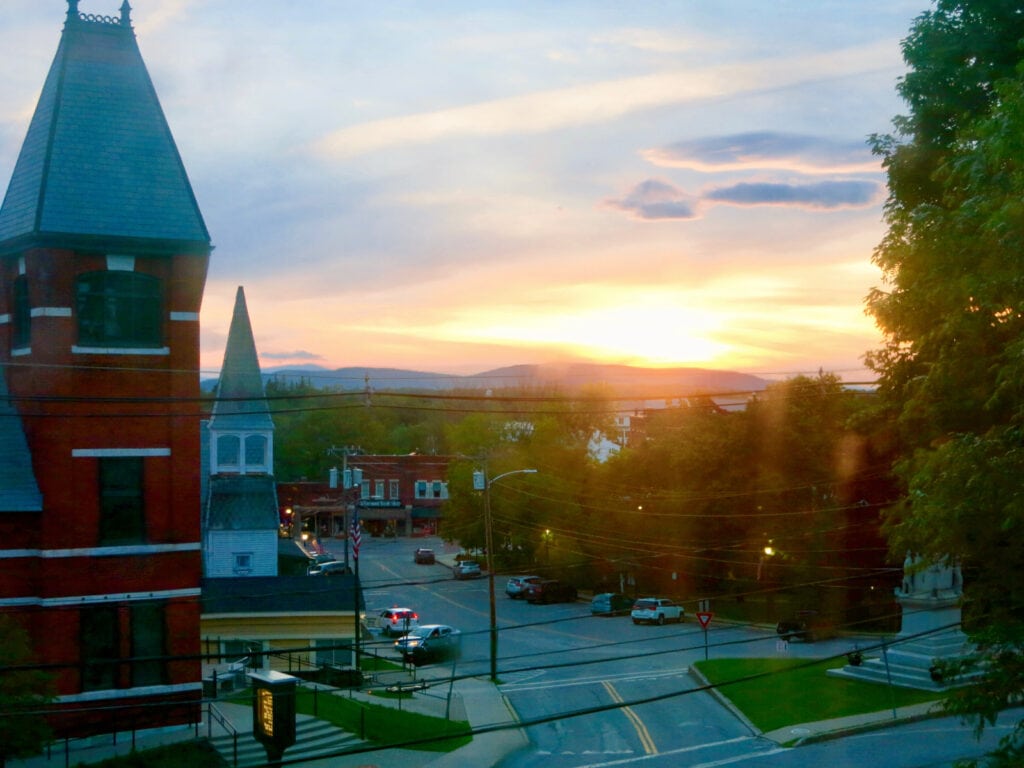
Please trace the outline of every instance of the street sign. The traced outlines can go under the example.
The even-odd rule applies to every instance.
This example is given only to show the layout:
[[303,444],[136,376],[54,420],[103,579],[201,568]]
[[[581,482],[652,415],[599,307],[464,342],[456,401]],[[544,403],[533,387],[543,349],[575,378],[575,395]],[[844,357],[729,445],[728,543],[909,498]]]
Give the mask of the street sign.
[[696,613],[697,618],[701,626],[706,629],[709,623],[713,616],[713,613],[701,611]]

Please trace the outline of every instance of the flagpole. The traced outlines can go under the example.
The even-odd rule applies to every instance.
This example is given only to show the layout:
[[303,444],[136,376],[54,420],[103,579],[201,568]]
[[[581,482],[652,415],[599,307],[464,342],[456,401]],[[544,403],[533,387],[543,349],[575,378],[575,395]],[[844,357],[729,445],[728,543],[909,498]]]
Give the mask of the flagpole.
[[360,669],[360,593],[359,570],[359,552],[361,540],[361,532],[359,527],[358,508],[355,507],[353,513],[349,536],[352,540],[352,551],[355,569],[354,573],[353,592],[354,608],[353,612],[354,618],[354,640],[355,656],[354,663],[355,669],[358,673]]

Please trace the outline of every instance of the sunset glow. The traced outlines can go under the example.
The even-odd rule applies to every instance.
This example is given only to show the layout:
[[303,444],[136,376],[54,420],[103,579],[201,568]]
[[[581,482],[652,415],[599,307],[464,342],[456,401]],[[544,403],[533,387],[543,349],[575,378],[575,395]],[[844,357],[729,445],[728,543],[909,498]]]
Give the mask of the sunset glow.
[[[246,0],[204,2],[139,0],[131,15],[145,59],[214,244],[200,319],[202,368],[219,367],[236,288],[243,285],[263,366],[389,367],[441,373],[474,373],[510,365],[585,359],[643,366],[693,366],[764,372],[863,371],[862,356],[881,342],[863,300],[882,280],[870,256],[884,233],[885,177],[866,137],[887,132],[902,107],[894,88],[904,70],[899,41],[926,3],[916,0],[771,6],[749,0],[722,3],[598,4],[568,0],[538,13],[513,4],[463,3],[402,6],[315,3],[303,13],[283,13],[280,3]],[[0,39],[11,65],[0,94],[0,173],[9,178],[62,23],[48,3],[5,1]],[[119,0],[80,0],[82,13],[115,14]]]

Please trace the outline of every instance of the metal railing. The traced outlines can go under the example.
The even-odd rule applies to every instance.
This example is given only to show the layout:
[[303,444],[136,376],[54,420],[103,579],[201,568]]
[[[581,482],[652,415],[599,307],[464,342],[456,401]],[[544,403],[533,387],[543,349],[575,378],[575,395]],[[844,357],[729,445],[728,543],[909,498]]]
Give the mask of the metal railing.
[[217,708],[213,702],[209,702],[206,706],[207,716],[207,738],[212,740],[213,736],[213,728],[214,722],[221,726],[232,739],[232,765],[237,767],[238,761],[238,742],[239,736],[238,732],[231,723]]

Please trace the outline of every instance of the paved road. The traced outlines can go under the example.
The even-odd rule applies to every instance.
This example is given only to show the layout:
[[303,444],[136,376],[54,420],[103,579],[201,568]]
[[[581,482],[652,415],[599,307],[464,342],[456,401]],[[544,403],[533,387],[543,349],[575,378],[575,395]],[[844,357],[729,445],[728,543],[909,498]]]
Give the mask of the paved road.
[[[859,641],[847,638],[809,644],[782,644],[772,632],[713,623],[706,635],[691,618],[681,625],[634,626],[627,617],[591,617],[587,603],[536,606],[504,596],[504,577],[496,582],[499,637],[498,668],[502,691],[526,726],[530,746],[498,763],[506,768],[571,768],[639,764],[646,766],[722,766],[736,764],[758,768],[877,766],[881,768],[928,768],[951,765],[955,759],[982,752],[967,728],[952,720],[917,723],[788,750],[755,734],[705,692],[698,692],[688,666],[705,657],[816,657],[843,653]],[[419,611],[421,622],[452,624],[463,631],[463,655],[455,664],[426,665],[417,672],[422,679],[447,679],[451,674],[487,676],[489,667],[487,579],[456,581],[444,565],[415,565],[411,555],[416,546],[432,546],[439,554],[445,550],[440,539],[366,541],[361,568],[367,607],[407,606]],[[990,731],[984,743],[991,749],[1000,730]],[[389,641],[372,646],[385,655],[391,653]]]

